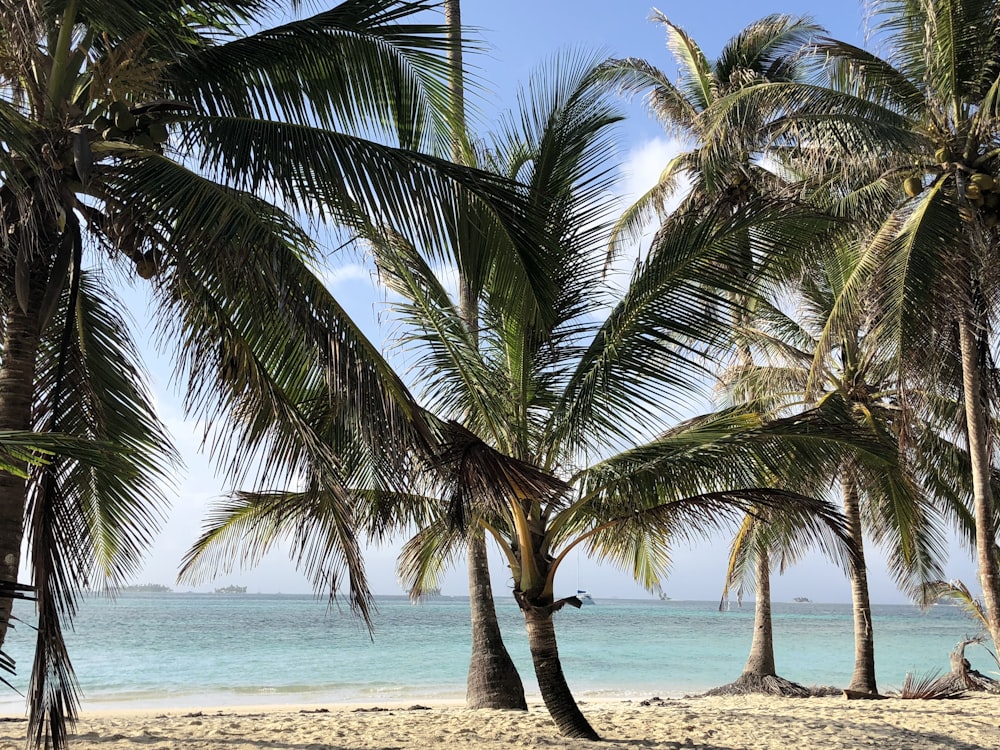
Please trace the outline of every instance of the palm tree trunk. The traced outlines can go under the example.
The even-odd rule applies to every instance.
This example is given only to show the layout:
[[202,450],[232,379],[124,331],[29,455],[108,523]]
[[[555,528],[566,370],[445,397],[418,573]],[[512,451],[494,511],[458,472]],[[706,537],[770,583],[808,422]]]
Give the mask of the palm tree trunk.
[[980,348],[977,338],[977,332],[973,330],[970,311],[967,305],[958,320],[963,376],[963,389],[968,443],[971,465],[973,484],[978,570],[987,622],[994,645],[1000,644],[1000,582],[996,549],[996,534],[990,475],[991,470],[990,457],[991,450],[986,403],[983,394],[980,368]]
[[758,676],[776,676],[774,653],[769,558],[767,554],[759,554],[757,558],[757,576],[754,630],[750,651],[743,673]]
[[855,650],[854,670],[848,690],[878,695],[875,674],[874,639],[864,549],[858,492],[852,477],[845,473],[842,479],[843,502],[847,528],[854,550],[849,570],[851,582],[854,626]]
[[600,738],[579,709],[566,682],[559,658],[551,609],[522,604],[529,644],[538,685],[545,705],[563,736],[599,740]]
[[[35,367],[40,338],[38,311],[45,285],[34,283],[29,294],[28,311],[24,313],[14,295],[10,295],[5,315],[6,326],[2,361],[0,365],[0,430],[31,430],[31,416],[34,392]],[[0,582],[17,583],[23,536],[23,522],[25,502],[25,479],[0,470]],[[11,617],[13,599],[5,597],[0,599],[0,648],[4,643]]]
[[467,543],[469,584],[472,627],[472,648],[467,681],[467,708],[480,708],[527,710],[522,681],[502,639],[493,599],[484,534],[480,531],[476,534],[471,534]]

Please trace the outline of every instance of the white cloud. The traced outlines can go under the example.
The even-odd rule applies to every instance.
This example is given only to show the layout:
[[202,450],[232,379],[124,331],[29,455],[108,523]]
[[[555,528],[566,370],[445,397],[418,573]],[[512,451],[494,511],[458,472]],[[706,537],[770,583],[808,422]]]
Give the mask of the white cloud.
[[[658,182],[662,171],[673,158],[691,147],[683,141],[675,138],[656,137],[636,145],[630,149],[621,167],[622,177],[620,183],[620,207],[623,212]],[[632,272],[637,258],[644,255],[655,232],[658,222],[652,220],[644,229],[637,243],[625,249],[612,265],[611,274],[623,288]],[[687,185],[682,183],[666,207],[669,212],[678,206],[687,191]]]
[[351,284],[359,281],[375,287],[373,273],[370,269],[359,263],[348,263],[343,265],[321,271],[321,277],[324,283],[331,289],[340,285]]

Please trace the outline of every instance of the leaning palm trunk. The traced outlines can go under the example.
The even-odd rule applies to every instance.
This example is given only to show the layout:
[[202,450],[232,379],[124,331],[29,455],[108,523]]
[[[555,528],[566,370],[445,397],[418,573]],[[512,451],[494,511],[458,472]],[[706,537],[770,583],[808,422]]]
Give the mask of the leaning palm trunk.
[[855,650],[854,669],[849,690],[874,695],[878,694],[875,675],[874,638],[865,559],[858,492],[852,478],[845,474],[842,478],[843,501],[846,524],[854,550],[849,567],[851,583],[854,626]]
[[[35,376],[35,368],[40,339],[39,310],[44,287],[36,282],[29,291],[26,313],[12,293],[8,298],[7,308],[4,312],[6,326],[2,361],[0,365],[0,430],[30,430]],[[22,546],[26,483],[25,478],[0,470],[0,582],[14,584],[17,580]],[[12,598],[0,598],[0,648],[4,643],[11,618]]]
[[477,708],[527,710],[522,681],[502,639],[493,598],[485,539],[482,531],[469,535],[467,546],[472,639],[472,650],[467,681],[467,708]]
[[1000,582],[996,549],[996,534],[990,477],[990,461],[991,449],[987,426],[988,420],[980,373],[980,346],[970,320],[970,312],[967,308],[960,314],[958,323],[962,363],[966,423],[973,484],[978,569],[987,623],[994,644],[1000,644]]
[[563,736],[596,740],[600,738],[579,709],[571,693],[562,671],[557,646],[551,608],[534,606],[525,602],[521,602],[522,611],[525,617],[528,640],[538,685],[545,705]]

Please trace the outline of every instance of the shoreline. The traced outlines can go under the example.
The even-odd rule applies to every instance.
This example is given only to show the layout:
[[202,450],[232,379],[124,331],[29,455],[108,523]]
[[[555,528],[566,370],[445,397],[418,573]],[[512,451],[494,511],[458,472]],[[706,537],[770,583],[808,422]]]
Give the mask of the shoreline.
[[[582,703],[582,711],[604,740],[601,744],[560,737],[543,705],[531,700],[528,712],[473,710],[451,701],[373,702],[350,704],[302,704],[196,707],[170,709],[84,710],[72,737],[74,747],[107,750],[127,750],[139,744],[207,750],[259,750],[263,748],[301,748],[331,750],[428,747],[515,748],[637,747],[670,748],[689,747],[734,750],[788,750],[793,747],[850,750],[877,745],[882,750],[941,748],[964,750],[1000,747],[1000,696],[973,695],[962,699],[928,701],[914,700],[848,701],[842,697],[782,698],[755,696],[668,699],[644,707],[637,701]],[[8,719],[0,723],[0,749],[21,748],[24,740],[24,721]]]

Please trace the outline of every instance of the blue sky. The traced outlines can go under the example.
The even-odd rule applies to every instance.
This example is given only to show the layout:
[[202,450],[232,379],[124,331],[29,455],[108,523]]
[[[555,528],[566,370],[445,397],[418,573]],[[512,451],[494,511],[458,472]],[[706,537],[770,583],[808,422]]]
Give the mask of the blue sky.
[[[480,128],[487,131],[497,112],[513,105],[517,87],[539,63],[558,51],[577,48],[598,51],[607,55],[641,57],[673,75],[674,69],[661,27],[648,21],[651,5],[644,0],[463,0],[463,21],[476,29],[487,50],[466,60],[480,77]],[[181,556],[197,536],[209,501],[224,491],[199,450],[200,437],[195,426],[183,419],[175,389],[169,383],[171,364],[151,354],[149,365],[162,413],[183,452],[187,468],[179,480],[172,510],[138,580],[172,584]],[[860,3],[846,2],[668,2],[658,6],[672,21],[684,27],[712,59],[728,39],[750,22],[773,12],[810,16],[834,36],[859,44],[863,44],[863,10]],[[636,194],[650,185],[676,147],[638,103],[627,108],[629,117],[621,127],[621,155],[628,168],[621,184],[624,192]],[[725,539],[710,545],[676,549],[672,575],[663,587],[674,599],[716,599],[720,595],[726,555]],[[327,277],[334,293],[377,342],[383,340],[388,326],[380,325],[381,297],[366,268],[353,257],[334,257]],[[776,601],[804,595],[816,601],[850,601],[850,588],[844,575],[820,558],[808,558],[772,583]],[[574,590],[578,583],[598,597],[649,597],[624,573],[585,559],[566,565],[558,586],[562,592]],[[255,570],[224,575],[201,589],[234,582],[248,586],[251,591],[307,592],[310,585],[279,550]],[[394,574],[397,546],[370,550],[367,560],[370,584],[376,593],[401,593]],[[873,553],[870,579],[874,602],[904,602]],[[975,571],[967,553],[955,550],[947,573],[975,586]],[[466,594],[464,563],[443,581],[444,594]],[[506,596],[509,581],[498,558],[493,565],[497,596]]]

